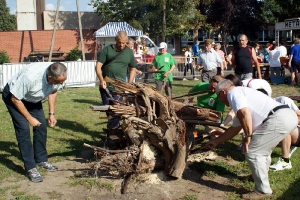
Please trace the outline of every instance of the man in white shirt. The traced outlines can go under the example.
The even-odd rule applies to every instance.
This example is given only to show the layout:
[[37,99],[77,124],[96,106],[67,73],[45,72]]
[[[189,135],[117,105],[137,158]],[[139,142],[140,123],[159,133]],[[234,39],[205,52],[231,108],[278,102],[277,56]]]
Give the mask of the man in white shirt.
[[268,176],[268,171],[271,161],[271,152],[277,145],[284,138],[295,129],[298,123],[298,119],[294,111],[290,109],[287,105],[283,105],[273,99],[254,89],[246,87],[235,87],[231,81],[225,79],[219,83],[216,89],[216,93],[219,99],[227,106],[232,108],[236,114],[237,117],[233,120],[233,125],[217,138],[208,142],[206,147],[210,149],[214,148],[218,145],[233,138],[243,128],[245,135],[242,148],[251,171],[255,184],[254,190],[252,192],[242,195],[242,199],[260,199],[272,197],[272,190],[270,187]]
[[283,45],[285,45],[284,41],[281,41],[280,43],[280,47],[279,45],[278,49],[280,52],[280,57],[286,57],[287,55],[287,48]]
[[216,75],[217,75],[217,67],[219,63],[220,65],[220,67],[223,68],[223,61],[219,55],[214,49],[213,51],[211,45],[212,47],[213,40],[211,39],[206,39],[205,42],[205,50],[201,52],[199,57],[197,61],[197,63],[200,67],[201,69],[203,66],[202,75],[202,82],[210,82],[211,78]]

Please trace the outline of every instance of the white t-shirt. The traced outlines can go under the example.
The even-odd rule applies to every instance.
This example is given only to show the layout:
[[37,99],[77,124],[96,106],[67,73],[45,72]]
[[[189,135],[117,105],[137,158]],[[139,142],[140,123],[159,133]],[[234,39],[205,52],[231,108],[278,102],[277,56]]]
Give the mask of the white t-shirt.
[[192,58],[192,52],[188,51],[185,51],[185,58],[186,58],[185,62],[188,63],[192,63],[193,59]]
[[293,100],[287,97],[283,96],[280,96],[273,99],[280,103],[286,105],[287,105],[294,111],[299,110],[299,109],[295,104]]
[[284,57],[287,56],[287,48],[284,46],[279,46],[278,49],[280,52],[280,57]]
[[280,51],[277,49],[270,51],[269,53],[270,67],[280,67],[281,65],[279,57],[280,57]]
[[[229,102],[229,106],[233,109],[237,117],[237,112],[237,111],[243,108],[248,108],[252,119],[252,128],[253,132],[258,128],[267,117],[269,112],[274,108],[283,104],[281,104],[263,93],[251,88],[238,86],[239,87],[235,87],[229,91],[228,90],[227,98]],[[239,118],[236,117],[233,122],[233,127],[236,127],[241,125],[238,119]]]
[[271,97],[272,93],[272,89],[270,85],[266,80],[262,79],[253,79],[249,78],[251,79],[242,80],[243,86],[246,87],[252,88],[256,90],[259,89],[263,89],[269,94],[267,95]]

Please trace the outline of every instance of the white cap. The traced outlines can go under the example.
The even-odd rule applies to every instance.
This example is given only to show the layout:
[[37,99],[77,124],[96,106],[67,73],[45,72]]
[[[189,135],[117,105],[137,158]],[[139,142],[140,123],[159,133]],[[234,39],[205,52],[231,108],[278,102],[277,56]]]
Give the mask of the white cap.
[[159,49],[166,48],[167,48],[167,44],[165,42],[161,42],[159,46]]

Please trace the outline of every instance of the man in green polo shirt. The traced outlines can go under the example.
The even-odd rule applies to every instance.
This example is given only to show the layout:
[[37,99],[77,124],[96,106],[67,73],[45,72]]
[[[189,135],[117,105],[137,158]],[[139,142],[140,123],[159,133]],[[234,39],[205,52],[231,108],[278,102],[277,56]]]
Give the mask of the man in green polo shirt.
[[223,113],[225,109],[225,105],[217,98],[217,94],[215,93],[215,89],[219,81],[223,80],[222,76],[216,75],[215,76],[214,75],[210,81],[211,82],[201,82],[194,86],[189,92],[189,93],[193,93],[197,92],[204,91],[208,90],[209,92],[207,94],[200,96],[197,97],[197,106],[199,107],[206,108],[222,112]]
[[155,57],[152,63],[153,67],[147,71],[151,72],[155,72],[154,78],[156,87],[157,90],[160,91],[165,88],[165,94],[171,98],[172,94],[172,83],[173,81],[172,72],[175,68],[175,61],[173,57],[170,53],[167,52],[167,45],[165,42],[161,42],[159,48],[159,52]]

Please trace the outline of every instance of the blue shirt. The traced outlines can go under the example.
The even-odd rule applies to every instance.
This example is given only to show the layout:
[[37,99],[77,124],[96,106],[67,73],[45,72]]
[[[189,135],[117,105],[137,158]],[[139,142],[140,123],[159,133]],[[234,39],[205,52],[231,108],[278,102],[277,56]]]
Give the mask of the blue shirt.
[[62,88],[62,85],[60,84],[55,85],[49,82],[48,82],[46,73],[47,69],[53,62],[36,62],[38,63],[33,63],[26,66],[15,75],[8,81],[8,86],[9,84],[10,91],[16,98],[20,100],[24,100],[29,102],[36,103],[46,98],[52,93]]
[[293,55],[292,60],[293,61],[300,61],[300,45],[298,44],[297,44],[291,48],[291,52],[290,55]]
[[192,49],[193,51],[194,56],[199,56],[200,52],[198,52],[200,49],[198,44],[194,44]]

